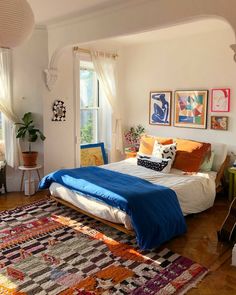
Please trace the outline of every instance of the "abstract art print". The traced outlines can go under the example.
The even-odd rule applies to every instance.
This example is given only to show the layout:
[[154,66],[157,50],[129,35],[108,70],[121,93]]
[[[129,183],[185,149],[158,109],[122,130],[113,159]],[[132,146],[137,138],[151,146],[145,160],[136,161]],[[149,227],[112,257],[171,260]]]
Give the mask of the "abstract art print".
[[224,130],[224,131],[228,130],[228,117],[226,116],[211,116],[211,129],[218,130]]
[[52,121],[66,121],[66,107],[64,101],[59,100],[55,100],[53,104],[52,110],[53,112],[53,116]]
[[171,125],[171,108],[172,92],[170,91],[157,91],[155,92],[150,92],[149,116],[149,123],[155,125],[162,125],[167,126]]
[[197,128],[201,129],[205,129],[207,125],[207,116],[208,94],[208,90],[195,90],[189,91],[183,90],[185,91],[175,91],[175,109],[174,126],[179,127]]
[[230,110],[230,89],[228,88],[224,88],[220,89],[212,89],[211,98],[211,112],[229,112]]

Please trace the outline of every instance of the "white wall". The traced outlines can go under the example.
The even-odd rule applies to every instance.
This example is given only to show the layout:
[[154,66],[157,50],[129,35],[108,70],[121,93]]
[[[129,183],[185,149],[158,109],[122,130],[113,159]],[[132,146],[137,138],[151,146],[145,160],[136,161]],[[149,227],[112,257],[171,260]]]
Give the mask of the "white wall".
[[[27,112],[32,112],[37,127],[43,130],[43,94],[44,84],[42,74],[43,70],[47,67],[48,61],[48,38],[46,29],[37,28],[30,39],[21,46],[14,49],[12,55],[13,60],[12,64],[13,86],[13,108],[19,118],[22,118],[23,114]],[[19,191],[20,183],[20,177],[21,175],[18,170],[7,167],[7,185],[9,191]],[[40,153],[38,163],[43,164],[43,143],[40,140],[31,147]],[[23,151],[26,145],[22,144]]]
[[[236,76],[236,65],[232,57],[232,52],[228,45],[234,41],[234,34],[231,27],[217,22],[210,23],[213,29],[204,29],[204,22],[199,24],[199,32],[197,24],[193,26],[185,25],[180,28],[170,28],[162,32],[158,31],[154,42],[150,37],[141,36],[138,44],[138,35],[134,37],[125,37],[125,43],[123,38],[114,38],[87,44],[80,45],[86,48],[92,47],[118,53],[119,79],[119,95],[122,106],[122,114],[124,127],[140,124],[144,125],[148,133],[163,136],[181,137],[209,141],[224,142],[230,145],[230,149],[236,151],[236,147],[230,138],[236,135],[236,121],[234,117],[236,110],[236,105],[234,97],[236,90],[234,81]],[[231,112],[225,114],[230,117],[229,124],[229,131],[198,130],[185,128],[154,126],[149,125],[149,94],[151,90],[202,89],[210,89],[216,87],[231,87]],[[74,127],[73,123],[75,113],[73,109],[73,66],[72,49],[68,48],[63,51],[58,64],[58,80],[51,92],[47,91],[44,101],[44,123],[47,140],[44,145],[45,149],[44,159],[45,173],[62,168],[69,168],[74,166]],[[54,100],[59,98],[65,101],[67,109],[67,115],[66,122],[51,122],[52,115],[51,108]],[[132,39],[137,43],[132,45]]]
[[[60,58],[58,66],[59,70],[59,74],[56,88],[49,92],[44,97],[44,110],[43,114],[44,120],[44,132],[47,139],[44,144],[44,170],[45,174],[58,169],[66,168],[70,168],[74,166],[74,147],[75,149],[74,140],[74,118],[73,97],[73,57],[72,48],[64,50]],[[52,121],[53,114],[52,111],[53,102],[58,99],[64,101],[66,108],[66,122],[58,122]]]
[[[141,124],[146,127],[147,133],[156,135],[186,138],[212,142],[218,142],[227,143],[231,149],[236,150],[236,142],[234,142],[236,135],[236,86],[235,82],[236,72],[236,68],[235,63],[232,58],[232,53],[228,46],[234,41],[234,34],[231,28],[185,36],[181,36],[174,38],[125,47],[121,56],[123,65],[123,78],[122,82],[123,94],[123,117],[126,128],[133,125]],[[149,125],[149,95],[150,91],[163,90],[183,90],[221,88],[227,87],[231,88],[231,113],[220,113],[229,116],[229,131],[218,131],[210,130],[209,126],[211,113],[209,108],[208,115],[208,129],[204,130],[185,128]]]

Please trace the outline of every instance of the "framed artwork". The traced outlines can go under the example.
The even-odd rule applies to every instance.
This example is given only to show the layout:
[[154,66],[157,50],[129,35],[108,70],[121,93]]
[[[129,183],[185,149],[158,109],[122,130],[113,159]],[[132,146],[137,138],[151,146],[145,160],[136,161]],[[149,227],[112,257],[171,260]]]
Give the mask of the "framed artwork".
[[105,151],[104,144],[105,143],[97,143],[95,144],[89,144],[81,145],[81,167],[90,166],[98,166],[103,165],[108,163]]
[[64,102],[60,100],[55,100],[55,101],[52,108],[53,114],[52,122],[53,121],[65,121],[66,119],[66,107]]
[[179,127],[197,128],[201,129],[205,129],[207,126],[207,117],[208,95],[208,90],[184,90],[182,91],[175,91],[175,107],[174,126]]
[[158,91],[154,92],[150,92],[149,113],[149,123],[153,125],[158,125],[167,126],[171,125],[171,110],[172,96],[172,92],[170,91]]
[[228,130],[228,117],[226,116],[211,116],[211,129],[218,130],[226,130],[224,131]]
[[220,89],[212,89],[211,96],[211,112],[229,112],[230,110],[230,89],[228,88],[224,88]]

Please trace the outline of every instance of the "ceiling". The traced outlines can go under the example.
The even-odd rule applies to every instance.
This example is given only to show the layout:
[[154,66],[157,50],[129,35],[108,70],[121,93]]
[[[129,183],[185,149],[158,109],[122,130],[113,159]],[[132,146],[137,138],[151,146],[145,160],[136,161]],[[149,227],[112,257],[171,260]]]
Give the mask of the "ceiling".
[[64,20],[68,18],[80,15],[84,15],[105,8],[112,7],[117,5],[127,0],[27,0],[31,6],[34,13],[36,24],[42,24],[44,25],[54,23],[58,21]]
[[191,35],[198,34],[203,34],[207,32],[211,32],[216,31],[222,34],[224,33],[224,30],[231,30],[233,35],[233,31],[228,23],[222,20],[218,19],[201,19],[203,20],[198,20],[186,23],[168,27],[169,28],[159,28],[161,29],[141,33],[124,36],[116,37],[98,41],[87,44],[83,44],[85,47],[89,45],[99,46],[102,48],[106,48],[111,49],[139,44],[144,44],[164,40],[179,38]]
[[167,27],[169,28],[162,28],[158,30],[155,30],[142,33],[125,36],[117,37],[112,40],[124,45],[130,45],[134,44],[152,42],[157,40],[161,40],[177,38],[184,36],[204,33],[205,32],[218,31],[222,31],[230,28],[230,25],[226,22],[222,20],[218,19],[203,19],[183,24]]

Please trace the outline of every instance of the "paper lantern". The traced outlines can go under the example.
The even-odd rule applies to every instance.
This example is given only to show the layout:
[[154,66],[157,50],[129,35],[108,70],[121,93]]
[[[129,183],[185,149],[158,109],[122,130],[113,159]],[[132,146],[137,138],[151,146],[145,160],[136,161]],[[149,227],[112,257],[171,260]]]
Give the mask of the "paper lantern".
[[32,10],[30,6],[26,0],[0,0],[0,47],[11,48],[15,47],[19,45],[30,36],[33,30],[34,26],[34,16]]

